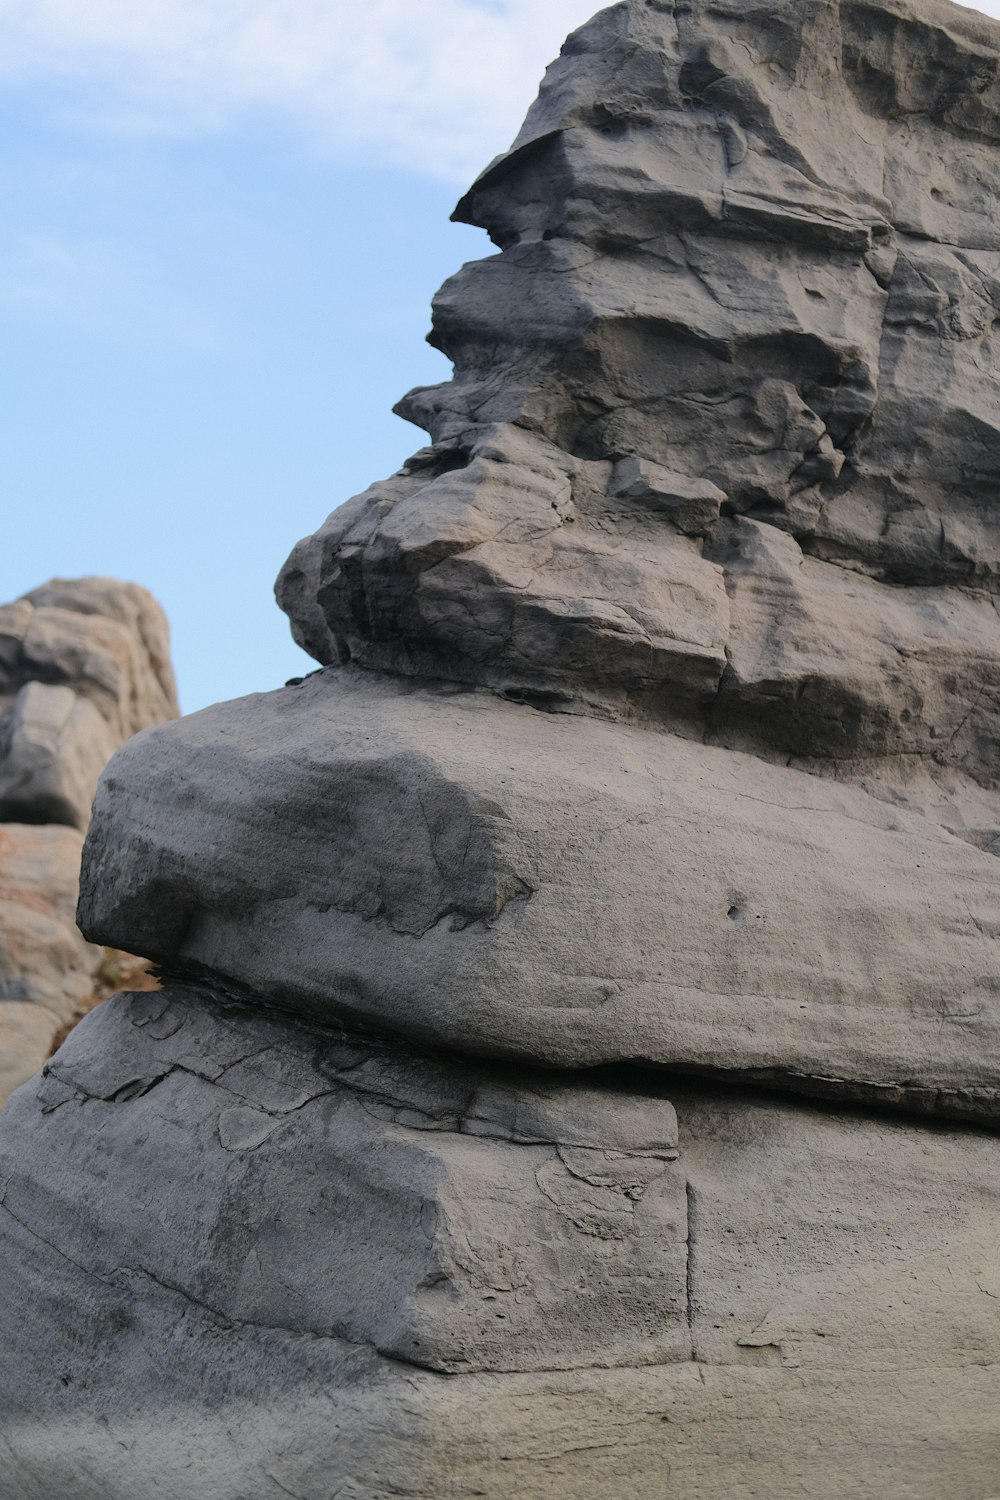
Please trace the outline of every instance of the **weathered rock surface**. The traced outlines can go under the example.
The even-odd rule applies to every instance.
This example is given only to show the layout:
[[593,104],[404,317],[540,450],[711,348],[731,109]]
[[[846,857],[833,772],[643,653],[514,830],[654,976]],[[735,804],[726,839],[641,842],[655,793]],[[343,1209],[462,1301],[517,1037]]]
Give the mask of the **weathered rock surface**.
[[164,614],[152,596],[138,585],[97,578],[55,580],[0,609],[0,821],[61,824],[86,830],[97,779],[115,748],[141,729],[177,716],[178,708],[169,650],[169,632]]
[[53,1039],[93,988],[95,974],[102,959],[102,950],[84,940],[75,921],[82,837],[76,830],[56,825],[41,826],[0,824],[0,1102],[39,1070],[50,1053]]
[[154,599],[138,585],[90,578],[53,581],[0,609],[0,1103],[44,1063],[57,1036],[95,989],[95,977],[106,956],[81,936],[75,920],[82,843],[98,778],[112,753],[137,730],[175,716],[178,711],[170,659],[167,621]]
[[363,673],[331,672],[282,691],[215,708],[137,737],[111,764],[98,792],[81,892],[82,928],[101,944],[135,947],[169,970],[190,970],[246,988],[313,1018],[373,1025],[447,1047],[564,1067],[631,1059],[780,1082],[809,1091],[845,1093],[912,1108],[1000,1120],[1000,867],[995,859],[920,817],[863,793],[728,751],[634,728],[538,712],[483,695],[387,685]]
[[[0,1487],[15,1500],[333,1500],[333,1496],[648,1497],[652,1500],[996,1500],[1000,1456],[997,1126],[1000,1121],[1000,721],[998,330],[1000,326],[1000,26],[936,0],[625,0],[571,37],[514,147],[477,181],[458,213],[488,228],[501,253],[455,276],[436,301],[434,341],[455,361],[455,380],[401,404],[433,440],[401,472],[345,506],[293,552],[278,585],[296,635],[326,669],[301,683],[138,735],[106,770],[86,846],[80,915],[86,936],[156,959],[171,980],[164,994],[116,998],[81,1025],[0,1119]],[[15,710],[32,744],[58,740],[75,709],[36,694]]]
[[434,440],[399,474],[342,507],[294,551],[278,584],[299,641],[320,660],[426,674],[678,728],[827,774],[863,776],[892,800],[905,797],[984,848],[1000,833],[996,795],[1000,628],[993,604],[1000,537],[993,501],[1000,459],[997,389],[1000,313],[997,25],[954,5],[842,0],[674,4],[635,0],[606,9],[564,47],[512,151],[494,163],[460,204],[458,217],[486,228],[503,253],[462,269],[437,296],[432,341],[456,363],[453,382],[409,394],[399,409]]
[[180,990],[113,1000],[77,1028],[47,1072],[8,1106],[0,1139],[0,1257],[12,1273],[0,1302],[0,1389],[7,1394],[0,1463],[17,1500],[154,1494],[161,1500],[326,1500],[332,1496],[657,1496],[785,1500],[807,1491],[844,1500],[992,1495],[1000,1452],[996,1140],[967,1129],[927,1127],[674,1084],[636,1072],[551,1075],[473,1064],[304,1028]]

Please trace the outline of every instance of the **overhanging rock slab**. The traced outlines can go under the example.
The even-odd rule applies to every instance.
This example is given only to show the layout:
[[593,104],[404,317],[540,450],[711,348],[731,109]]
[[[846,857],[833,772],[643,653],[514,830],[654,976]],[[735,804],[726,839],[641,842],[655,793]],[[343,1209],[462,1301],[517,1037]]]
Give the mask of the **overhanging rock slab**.
[[116,756],[99,790],[84,866],[81,924],[92,940],[131,948],[176,972],[208,974],[309,1018],[374,1026],[464,1052],[569,1068],[631,1059],[987,1120],[1000,1116],[1000,967],[997,860],[921,818],[848,787],[674,736],[531,710],[484,695],[423,689],[335,669],[294,688],[217,707],[139,737]]

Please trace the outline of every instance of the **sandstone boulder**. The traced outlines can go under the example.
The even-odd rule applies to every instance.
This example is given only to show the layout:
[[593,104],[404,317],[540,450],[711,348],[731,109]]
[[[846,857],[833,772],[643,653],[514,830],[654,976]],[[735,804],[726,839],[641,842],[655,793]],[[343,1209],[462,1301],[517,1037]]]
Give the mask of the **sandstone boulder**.
[[75,921],[82,842],[99,776],[114,750],[139,729],[176,716],[178,711],[170,659],[167,621],[154,599],[138,585],[88,578],[53,581],[0,610],[0,1102],[42,1066],[57,1038],[99,990],[99,971],[108,966],[103,949],[83,940]]
[[85,831],[98,778],[113,751],[138,730],[176,716],[178,711],[165,615],[150,594],[137,585],[97,578],[55,580],[0,609],[0,821],[60,823]]
[[39,1070],[50,1053],[53,1039],[94,987],[95,975],[103,957],[102,949],[85,941],[75,922],[82,837],[76,830],[57,825],[39,826],[0,824],[0,1102]]

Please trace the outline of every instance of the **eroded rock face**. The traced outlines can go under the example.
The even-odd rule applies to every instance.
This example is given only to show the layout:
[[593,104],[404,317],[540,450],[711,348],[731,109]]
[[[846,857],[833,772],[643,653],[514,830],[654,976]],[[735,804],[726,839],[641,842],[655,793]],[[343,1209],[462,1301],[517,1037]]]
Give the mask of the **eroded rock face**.
[[76,830],[57,825],[41,825],[0,824],[0,1102],[41,1068],[51,1050],[54,1037],[92,990],[95,976],[102,959],[102,949],[85,941],[75,922],[82,838]]
[[994,1373],[1000,1352],[995,1138],[972,1131],[820,1109],[635,1073],[542,1074],[420,1053],[223,1004],[209,994],[182,989],[112,1000],[77,1027],[47,1073],[8,1105],[0,1153],[0,1258],[16,1272],[16,1295],[0,1298],[0,1385],[5,1402],[0,1471],[16,1500],[148,1495],[167,1500],[328,1500],[329,1496],[582,1497],[679,1495],[704,1500],[791,1500],[807,1483],[819,1496],[869,1500],[877,1483],[888,1496],[990,1495],[1000,1451]]
[[[820,1500],[991,1500],[999,1470],[996,1137],[1000,1117],[998,901],[996,490],[1000,27],[936,0],[627,1],[571,37],[512,151],[489,167],[459,209],[490,232],[502,253],[457,275],[437,300],[434,338],[456,363],[453,382],[404,401],[433,444],[298,545],[278,584],[296,634],[326,669],[301,683],[146,732],[121,749],[102,778],[86,848],[80,915],[86,936],[154,958],[172,980],[161,995],[119,996],[78,1028],[0,1123],[0,1477],[17,1500],[267,1500],[438,1496]],[[21,710],[41,736],[60,716],[52,700]]]
[[503,253],[462,269],[438,295],[432,339],[456,364],[453,382],[409,394],[399,409],[433,437],[403,472],[340,508],[288,560],[277,590],[299,640],[319,659],[435,676],[678,729],[826,774],[862,777],[882,796],[906,800],[982,847],[997,836],[996,761],[1000,634],[993,602],[1000,534],[993,504],[1000,458],[996,394],[1000,341],[1000,235],[994,219],[999,177],[996,25],[951,5],[873,4],[863,0],[664,4],[635,0],[606,9],[567,44],[512,150],[489,168],[459,206],[458,217],[487,229]]
[[138,585],[97,578],[54,580],[0,609],[0,819],[8,822],[65,824],[85,832],[99,775],[115,749],[139,730],[178,716],[178,707],[169,649],[169,630],[164,614],[152,596]]
[[[685,1184],[677,1168],[677,1117],[667,1100],[587,1083],[573,1088],[548,1075],[424,1058],[347,1036],[289,1033],[283,1024],[214,1008],[170,990],[109,1001],[66,1045],[35,1096],[63,1140],[52,1159],[59,1162],[78,1128],[80,1105],[97,1102],[106,1124],[89,1142],[100,1158],[124,1156],[139,1136],[147,1142],[126,1170],[175,1199],[173,1232],[158,1248],[149,1236],[156,1220],[104,1218],[99,1203],[66,1202],[66,1214],[88,1224],[86,1257],[102,1276],[124,1263],[209,1302],[224,1282],[223,1320],[268,1325],[370,1345],[387,1357],[446,1373],[586,1366],[595,1340],[603,1342],[609,1364],[658,1363],[687,1358]],[[34,1191],[58,1196],[61,1165],[47,1184],[35,1177]],[[181,1125],[180,1136],[155,1126],[167,1113]],[[182,1185],[195,1175],[200,1192],[184,1197]],[[71,1226],[48,1215],[61,1240]]]
[[105,954],[81,936],[75,921],[82,843],[98,778],[115,749],[138,730],[178,715],[166,619],[153,597],[137,585],[96,578],[53,581],[0,609],[0,1102],[43,1065],[57,1036],[91,994]]
[[216,976],[310,1018],[371,1026],[454,1049],[563,1067],[643,1060],[1000,1123],[1000,970],[997,860],[923,818],[860,791],[672,735],[535,711],[487,696],[387,683],[342,669],[289,689],[214,708],[138,738],[112,762],[97,797],[82,885],[80,921],[95,941],[136,948],[169,970]]

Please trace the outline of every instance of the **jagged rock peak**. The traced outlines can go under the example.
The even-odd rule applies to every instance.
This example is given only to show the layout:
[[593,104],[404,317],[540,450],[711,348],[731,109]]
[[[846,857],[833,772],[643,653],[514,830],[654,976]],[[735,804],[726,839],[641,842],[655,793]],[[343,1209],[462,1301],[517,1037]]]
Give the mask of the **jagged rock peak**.
[[297,638],[317,659],[485,685],[543,706],[632,717],[831,774],[860,776],[877,792],[885,781],[981,846],[995,836],[1000,630],[993,599],[1000,560],[998,370],[1000,330],[1000,27],[952,4],[862,0],[627,2],[603,11],[568,40],[512,150],[494,162],[460,203],[458,217],[487,228],[502,253],[461,269],[436,298],[432,341],[455,362],[451,383],[410,393],[398,408],[433,438],[400,473],[345,505],[294,551],[277,585]]

